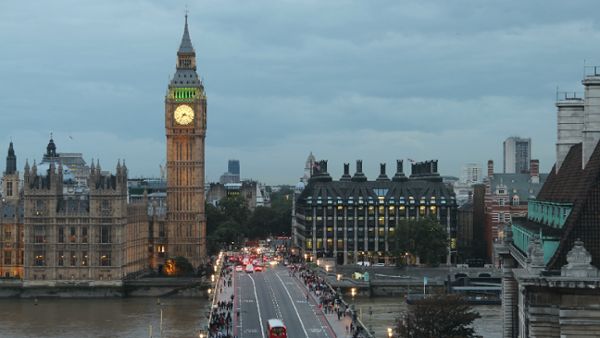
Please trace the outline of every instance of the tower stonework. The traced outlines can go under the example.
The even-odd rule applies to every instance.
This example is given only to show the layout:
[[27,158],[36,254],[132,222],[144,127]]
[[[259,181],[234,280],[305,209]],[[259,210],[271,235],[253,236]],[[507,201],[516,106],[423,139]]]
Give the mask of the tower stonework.
[[167,158],[167,235],[166,258],[174,258],[180,256],[187,258],[195,268],[204,263],[206,255],[206,222],[204,209],[205,203],[204,190],[205,164],[206,98],[203,85],[201,80],[196,72],[196,56],[189,35],[186,14],[184,33],[177,55],[176,71],[169,85],[165,99],[165,119]]

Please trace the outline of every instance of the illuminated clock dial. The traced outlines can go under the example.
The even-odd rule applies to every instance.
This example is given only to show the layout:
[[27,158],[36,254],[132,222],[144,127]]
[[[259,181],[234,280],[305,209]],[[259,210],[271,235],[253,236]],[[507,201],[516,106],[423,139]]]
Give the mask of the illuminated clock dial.
[[175,109],[174,113],[174,117],[176,122],[181,125],[187,125],[191,123],[193,121],[194,117],[194,112],[192,108],[190,106],[186,105],[180,105]]

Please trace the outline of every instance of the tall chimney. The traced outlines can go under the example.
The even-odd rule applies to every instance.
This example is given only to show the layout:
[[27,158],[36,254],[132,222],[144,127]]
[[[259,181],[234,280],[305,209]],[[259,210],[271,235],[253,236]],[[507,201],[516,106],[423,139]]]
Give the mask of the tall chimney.
[[494,173],[494,165],[493,160],[488,160],[487,165],[487,175],[488,177],[492,177]]
[[379,181],[389,181],[389,179],[387,175],[386,174],[386,164],[384,163],[380,163],[380,174],[376,180]]
[[532,159],[530,162],[530,179],[531,183],[535,183],[535,184],[539,183],[539,160],[536,159]]
[[340,181],[349,181],[351,180],[351,176],[349,173],[350,170],[349,163],[344,163],[343,168],[344,168],[344,172],[341,178],[340,177]]
[[582,142],[582,135],[584,124],[584,100],[573,95],[573,97],[568,97],[566,93],[564,99],[561,99],[556,102],[557,112],[557,132],[556,155],[555,173],[558,173],[561,166],[571,147],[576,144]]
[[353,177],[352,176],[352,181],[361,182],[367,181],[367,178],[362,171],[362,160],[357,160],[356,163],[356,171]]
[[592,75],[587,75],[582,82],[585,87],[584,119],[583,134],[582,167],[585,168],[600,138],[600,76],[594,66],[594,71]]

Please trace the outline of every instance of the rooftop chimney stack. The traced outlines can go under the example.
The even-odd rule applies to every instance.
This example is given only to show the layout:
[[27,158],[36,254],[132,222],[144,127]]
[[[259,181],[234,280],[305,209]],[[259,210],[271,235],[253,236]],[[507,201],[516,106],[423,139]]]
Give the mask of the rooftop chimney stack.
[[349,173],[350,169],[349,167],[349,163],[344,163],[343,168],[344,166],[344,172],[341,178],[340,177],[340,181],[350,181],[351,179],[351,177]]
[[493,177],[494,171],[494,164],[493,160],[488,160],[487,167],[487,176],[489,177]]
[[386,164],[384,163],[380,163],[380,175],[378,176],[377,181],[389,181],[389,179],[386,174]]
[[584,114],[582,161],[582,168],[585,168],[600,138],[600,71],[599,67],[588,67],[593,70],[590,75],[586,75],[582,82],[585,87]]
[[557,132],[556,155],[555,173],[558,173],[561,166],[571,147],[574,145],[582,142],[582,135],[584,123],[584,99],[576,97],[576,93],[561,93],[560,95],[565,97],[560,99],[556,102],[557,112]]
[[356,163],[356,172],[352,178],[352,181],[361,182],[367,181],[367,178],[362,171],[362,160],[357,160]]
[[408,179],[405,175],[403,171],[403,160],[397,160],[397,169],[395,174],[392,179],[392,181],[396,182],[405,181]]
[[531,183],[533,183],[537,184],[540,182],[539,171],[539,160],[535,159],[532,159],[530,162],[530,177]]

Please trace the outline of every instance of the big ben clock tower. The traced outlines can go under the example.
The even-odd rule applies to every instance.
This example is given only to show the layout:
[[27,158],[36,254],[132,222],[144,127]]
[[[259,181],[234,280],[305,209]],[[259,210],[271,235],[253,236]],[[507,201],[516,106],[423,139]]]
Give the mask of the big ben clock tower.
[[165,120],[167,155],[167,245],[165,249],[168,259],[183,255],[196,268],[203,262],[206,256],[206,229],[204,188],[205,166],[204,162],[205,154],[206,111],[207,104],[203,84],[196,71],[196,55],[189,36],[186,13],[184,31],[182,39],[177,55],[176,71],[169,85],[165,101]]

